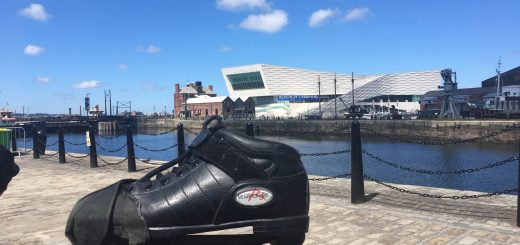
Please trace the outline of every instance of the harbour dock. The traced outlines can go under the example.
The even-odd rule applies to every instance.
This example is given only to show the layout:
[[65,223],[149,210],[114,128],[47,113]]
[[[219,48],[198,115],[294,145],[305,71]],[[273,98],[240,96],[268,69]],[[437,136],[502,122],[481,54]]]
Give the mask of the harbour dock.
[[[386,188],[371,181],[365,181],[365,191],[367,195],[367,202],[360,204],[350,204],[350,180],[342,178],[324,180],[320,181],[319,176],[309,176],[311,190],[310,227],[305,244],[520,244],[520,228],[516,226],[516,196],[504,195],[462,200],[426,198],[416,195],[412,195]],[[0,244],[70,244],[64,235],[64,229],[69,212],[78,199],[89,193],[113,183],[122,178],[139,178],[156,166],[143,163],[137,163],[137,172],[129,173],[123,164],[102,164],[97,168],[89,168],[88,159],[78,158],[70,158],[66,164],[58,164],[57,156],[51,152],[39,159],[32,159],[29,155],[15,158],[21,169],[20,174],[14,178],[7,190],[0,198]],[[440,195],[477,195],[482,193],[415,186],[395,185],[401,188],[417,192],[425,192]],[[119,162],[122,158],[102,157],[109,162]],[[242,234],[251,233],[250,229],[241,229],[233,231]],[[230,234],[226,231],[215,234]]]

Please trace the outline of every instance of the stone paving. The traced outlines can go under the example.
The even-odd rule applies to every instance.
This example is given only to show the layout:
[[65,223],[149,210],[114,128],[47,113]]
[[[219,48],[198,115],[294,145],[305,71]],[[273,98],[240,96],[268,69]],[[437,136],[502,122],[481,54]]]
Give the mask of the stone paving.
[[[520,228],[516,228],[516,196],[502,196],[469,200],[426,199],[415,195],[403,194],[368,181],[364,182],[369,201],[355,205],[350,203],[350,181],[346,179],[334,179],[311,183],[310,229],[304,244],[520,244]],[[57,157],[44,157],[39,160],[34,160],[29,156],[23,156],[18,162],[21,168],[20,174],[14,178],[8,189],[0,199],[0,244],[70,244],[64,235],[64,228],[69,212],[78,199],[87,194],[123,178],[139,178],[154,166],[138,163],[139,172],[127,174],[125,165],[102,166],[96,169],[89,169],[87,159],[72,159],[68,157],[69,162],[65,164],[57,164]],[[445,195],[471,195],[476,193],[432,188],[398,185],[402,188],[423,192]],[[109,162],[116,162],[120,159],[105,157]],[[237,233],[249,233],[248,229],[238,229]],[[212,234],[228,234],[231,232],[227,231]]]

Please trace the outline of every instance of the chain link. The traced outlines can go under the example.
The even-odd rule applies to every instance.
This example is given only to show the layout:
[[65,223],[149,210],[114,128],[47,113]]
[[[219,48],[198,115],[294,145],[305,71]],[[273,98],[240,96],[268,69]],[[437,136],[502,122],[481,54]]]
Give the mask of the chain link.
[[66,154],[71,157],[74,158],[85,158],[91,155],[89,154],[88,154],[81,156],[75,156],[70,154],[66,152],[65,154]]
[[364,150],[361,150],[364,154],[378,161],[386,164],[392,167],[407,171],[415,172],[423,174],[437,175],[454,174],[459,174],[472,173],[480,171],[485,169],[489,169],[500,166],[519,160],[519,158],[515,157],[511,157],[497,162],[491,163],[481,167],[453,170],[433,170],[417,169],[410,167],[391,162]]
[[426,145],[443,145],[458,144],[472,142],[477,142],[488,138],[492,138],[504,133],[520,128],[520,126],[508,126],[504,129],[478,137],[465,139],[461,139],[449,141],[437,141],[439,142],[431,141],[417,141],[405,139],[386,134],[381,133],[364,125],[360,124],[361,129],[365,130],[375,135],[392,139],[401,142],[406,143],[410,143]]
[[65,142],[69,144],[77,146],[82,145],[86,145],[86,142],[80,143],[74,143],[67,140],[65,138],[64,141]]
[[53,146],[59,143],[59,140],[58,140],[55,142],[51,144],[44,144],[44,142],[43,142],[39,139],[37,139],[38,143],[39,143],[48,147]]
[[136,160],[140,161],[140,162],[152,165],[156,165],[159,166],[164,164],[165,163],[155,162],[150,162],[150,158],[144,159],[142,159],[136,158]]
[[310,178],[307,179],[310,181],[321,181],[333,179],[344,178],[351,176],[351,173],[346,173],[344,174],[328,177]]
[[41,157],[46,158],[50,158],[55,156],[59,154],[59,151],[56,152],[52,154],[46,154],[41,156]]
[[135,146],[139,148],[147,151],[156,152],[161,152],[169,150],[177,146],[179,144],[175,144],[169,147],[161,149],[151,149],[138,145],[140,144],[134,143]]
[[197,135],[199,135],[199,133],[193,131],[187,128],[184,128],[184,130],[190,133]]
[[349,149],[345,150],[332,152],[316,153],[300,153],[300,156],[320,156],[335,155],[340,154],[349,153],[352,151]]
[[124,149],[127,145],[127,143],[126,143],[122,146],[119,148],[114,150],[110,150],[102,146],[96,142],[97,147],[98,147],[102,150],[106,152],[110,152],[111,153],[120,151]]
[[109,136],[104,136],[98,133],[98,136],[101,138],[109,140],[115,139],[119,137],[120,136],[107,137]]
[[454,195],[449,195],[447,196],[439,195],[424,193],[403,189],[399,187],[388,184],[367,175],[364,175],[365,178],[369,180],[373,181],[390,189],[398,191],[403,193],[421,196],[422,197],[442,199],[452,199],[456,200],[461,199],[474,199],[484,197],[489,197],[496,196],[518,192],[518,188],[508,189],[491,193],[482,194],[468,195],[460,195],[462,196]]
[[177,131],[177,127],[174,128],[170,130],[155,134],[150,134],[142,133],[142,132],[138,134],[144,135],[151,136],[156,136],[163,135],[174,132],[176,129]]
[[[106,164],[107,165],[103,165],[106,166],[118,165],[126,161],[127,159],[128,161],[128,157],[127,157],[120,161],[116,162],[109,162],[101,157],[102,156],[98,155],[97,156],[102,162]],[[104,166],[99,166],[102,167]]]

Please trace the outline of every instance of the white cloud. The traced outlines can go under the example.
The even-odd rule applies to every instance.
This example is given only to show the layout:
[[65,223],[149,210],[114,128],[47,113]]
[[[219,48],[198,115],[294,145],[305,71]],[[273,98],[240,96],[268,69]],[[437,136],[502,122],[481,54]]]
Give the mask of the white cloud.
[[219,51],[224,53],[232,51],[232,47],[230,46],[221,46],[219,50]]
[[328,8],[330,9],[320,9],[312,13],[309,19],[309,27],[313,27],[314,28],[319,27],[323,25],[329,21],[329,19],[333,17],[339,13],[339,9],[334,9]]
[[269,3],[264,0],[217,0],[216,2],[218,10],[219,9],[233,11],[249,10],[260,9],[267,10],[271,7]]
[[147,46],[149,47],[143,47],[141,46],[137,48],[138,53],[139,52],[151,54],[155,54],[159,52],[160,52],[161,49],[159,47],[152,45]]
[[364,20],[372,16],[373,14],[369,8],[363,7],[361,8],[356,8],[348,10],[345,16],[345,20],[348,22],[359,21]]
[[117,68],[120,70],[125,70],[129,67],[125,64],[123,63],[119,64],[118,63]]
[[254,15],[250,15],[240,23],[240,27],[244,29],[269,33],[274,33],[282,30],[288,23],[288,16],[286,12],[282,10],[274,10],[273,12],[266,14]]
[[40,4],[31,3],[28,7],[21,10],[19,12],[20,15],[36,20],[41,21],[46,21],[50,16],[45,10],[44,6]]
[[42,83],[45,84],[50,82],[50,78],[46,77],[39,76],[35,78],[34,81],[38,83]]
[[87,89],[99,87],[101,84],[101,82],[96,80],[88,80],[90,81],[85,81],[78,83],[74,84],[73,87],[79,89]]
[[36,45],[28,44],[24,49],[24,54],[27,55],[31,56],[35,56],[39,55],[45,51],[45,49],[41,47]]

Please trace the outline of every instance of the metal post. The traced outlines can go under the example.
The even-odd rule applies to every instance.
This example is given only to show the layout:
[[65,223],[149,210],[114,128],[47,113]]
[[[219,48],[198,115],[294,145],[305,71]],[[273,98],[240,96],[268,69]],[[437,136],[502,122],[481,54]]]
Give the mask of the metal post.
[[59,134],[59,163],[64,163],[66,162],[65,153],[64,138],[64,134],[63,129],[64,128],[60,127],[58,132]]
[[517,227],[520,227],[520,143],[519,145],[519,155],[518,163],[519,161],[518,168],[519,168],[518,171],[517,185],[517,189],[519,192],[517,194]]
[[12,129],[11,138],[11,147],[13,152],[17,151],[17,141],[16,132],[18,132],[18,129],[14,128]]
[[354,78],[353,71],[351,76],[352,88],[352,105],[355,106],[354,91]]
[[334,115],[334,119],[337,119],[337,100],[336,96],[337,98],[336,87],[336,73],[334,73],[334,107],[335,111]]
[[127,125],[126,127],[127,141],[127,147],[128,167],[128,172],[136,172],[136,165],[135,158],[134,145],[133,138],[132,129],[130,125]]
[[184,131],[182,122],[177,125],[177,137],[178,143],[177,141],[178,150],[178,154],[179,156],[183,154],[184,154],[185,150],[184,135]]
[[35,132],[33,135],[33,159],[38,159],[40,158],[39,149],[39,137],[38,132]]
[[322,115],[321,108],[321,85],[320,76],[318,76],[318,92],[319,108],[319,113],[320,117]]
[[90,148],[90,167],[93,168],[98,167],[97,157],[96,146],[95,136],[95,132],[92,126],[89,126],[89,130]]
[[363,172],[362,157],[361,140],[360,125],[358,121],[354,120],[351,127],[351,167],[351,203],[356,204],[365,202],[364,183]]
[[255,134],[258,135],[260,134],[260,128],[257,124],[255,127]]
[[251,137],[254,137],[254,128],[252,123],[247,123],[246,126],[246,134]]

